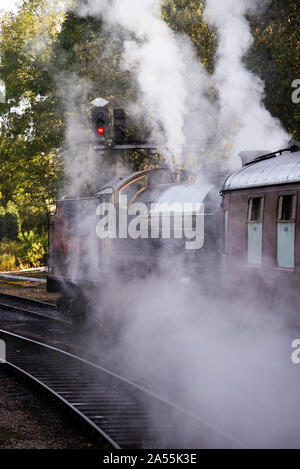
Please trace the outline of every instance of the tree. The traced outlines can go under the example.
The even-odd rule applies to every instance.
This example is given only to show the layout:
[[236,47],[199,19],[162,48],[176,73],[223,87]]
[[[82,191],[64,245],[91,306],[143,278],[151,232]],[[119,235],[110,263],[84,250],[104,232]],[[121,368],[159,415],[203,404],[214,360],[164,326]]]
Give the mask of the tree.
[[252,18],[253,33],[255,39],[248,58],[248,66],[265,81],[265,105],[272,115],[279,118],[290,134],[300,141],[300,126],[299,105],[292,102],[292,83],[295,79],[300,78],[299,74],[300,66],[300,49],[299,36],[300,22],[299,11],[297,3],[292,0],[269,0],[267,6],[260,15]]
[[167,24],[175,31],[184,33],[188,35],[193,43],[197,52],[198,56],[209,72],[212,72],[214,67],[214,58],[217,40],[215,31],[211,31],[203,19],[204,1],[190,0],[165,0],[163,8],[163,17]]
[[59,32],[62,16],[58,14],[49,14],[46,7],[46,0],[24,1],[17,13],[4,15],[1,20],[0,46],[1,56],[1,77],[6,83],[7,104],[1,104],[0,163],[0,188],[1,196],[0,203],[5,209],[9,201],[13,203],[19,214],[21,228],[30,226],[39,229],[47,226],[46,214],[56,198],[58,185],[62,174],[62,167],[56,151],[61,145],[63,140],[63,119],[58,106],[53,79],[49,66],[53,43]]

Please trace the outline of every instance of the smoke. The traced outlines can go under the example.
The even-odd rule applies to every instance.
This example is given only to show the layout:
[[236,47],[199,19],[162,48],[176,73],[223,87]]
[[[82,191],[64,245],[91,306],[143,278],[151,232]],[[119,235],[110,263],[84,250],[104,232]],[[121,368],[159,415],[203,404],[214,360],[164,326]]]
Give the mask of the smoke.
[[218,91],[220,110],[218,121],[219,125],[218,131],[222,135],[232,140],[232,147],[229,152],[235,156],[242,150],[264,149],[274,151],[285,146],[288,141],[288,135],[283,129],[278,119],[273,118],[263,105],[264,89],[264,82],[245,67],[244,59],[253,41],[249,22],[245,16],[255,11],[258,6],[263,6],[263,0],[242,0],[237,2],[233,0],[223,0],[221,6],[219,0],[207,0],[204,15],[209,24],[217,30],[218,42],[215,69],[213,78]]
[[209,78],[203,66],[197,61],[191,42],[187,36],[180,34],[175,34],[162,19],[162,0],[115,0],[100,2],[88,1],[80,7],[79,14],[84,15],[100,16],[112,28],[120,27],[128,34],[124,44],[123,65],[125,69],[130,70],[139,90],[139,99],[134,108],[135,113],[145,115],[152,131],[151,137],[158,145],[160,150],[164,153],[172,168],[175,159],[175,165],[181,167],[183,163],[183,154],[184,148],[188,141],[185,129],[190,127],[188,121],[194,122],[194,112],[205,112],[209,122],[197,118],[198,128],[197,133],[205,146],[207,135],[207,130],[212,117],[212,106],[204,96],[204,91],[208,88]]
[[[199,155],[201,149],[207,150],[206,155],[212,154],[219,159],[228,158],[231,166],[239,165],[237,156],[240,151],[258,149],[275,150],[286,145],[288,141],[288,135],[283,129],[279,120],[272,117],[263,104],[264,92],[264,84],[262,80],[247,69],[244,60],[253,40],[247,14],[255,12],[257,8],[265,5],[263,0],[234,2],[234,0],[226,0],[221,4],[216,0],[207,0],[204,15],[209,24],[217,30],[218,44],[214,74],[210,76],[197,58],[192,44],[187,35],[174,33],[162,18],[162,0],[119,0],[95,2],[88,0],[81,4],[78,11],[81,15],[100,16],[115,35],[120,35],[120,27],[127,38],[124,43],[123,66],[126,70],[130,70],[134,82],[138,89],[138,101],[130,110],[138,115],[145,115],[152,131],[151,137],[158,145],[159,149],[166,157],[171,166],[181,167],[186,163],[185,156],[193,145]],[[212,100],[212,87],[217,89],[218,99]]]
[[[184,265],[179,252],[170,269],[165,254],[160,267],[166,267],[160,275],[156,274],[144,279],[118,279],[111,273],[108,284],[102,290],[98,302],[101,306],[101,315],[106,308],[107,314],[102,326],[107,328],[111,347],[104,356],[112,358],[118,363],[120,373],[186,409],[242,443],[246,447],[262,448],[299,447],[300,425],[298,419],[298,402],[297,387],[299,369],[291,363],[290,335],[282,319],[276,317],[254,293],[248,297],[247,305],[242,299],[243,293],[240,289],[234,301],[228,303],[220,296],[216,273],[206,268],[205,274],[193,277]],[[189,427],[183,431],[176,419],[168,426],[157,414],[155,430],[162,447],[198,447],[202,434]],[[208,445],[215,448],[220,444],[216,435],[212,435]],[[96,341],[95,350],[103,349],[103,342]],[[122,330],[117,341],[114,326]]]
[[79,77],[73,73],[67,75],[60,75],[56,77],[56,85],[57,93],[60,98],[63,109],[67,116],[65,137],[66,141],[64,148],[64,168],[66,183],[72,193],[68,195],[80,195],[82,191],[88,192],[88,187],[90,187],[95,183],[94,179],[97,156],[92,146],[87,144],[93,139],[93,134],[87,125],[88,119],[88,111],[89,95],[93,86],[87,79]]
[[[94,134],[88,123],[89,116],[90,98],[93,94],[93,83],[89,80],[74,73],[68,73],[55,76],[56,90],[63,110],[66,116],[65,141],[62,151],[64,168],[64,180],[60,192],[60,198],[67,199],[72,199],[76,201],[75,206],[70,203],[69,214],[64,214],[69,223],[68,232],[70,249],[66,260],[68,277],[77,285],[84,279],[95,280],[95,272],[97,265],[97,258],[96,217],[96,200],[93,196],[101,187],[105,183],[117,175],[125,174],[129,171],[121,162],[115,161],[110,154],[110,160],[105,159],[104,152],[95,150],[95,146],[90,143],[94,141]],[[79,252],[85,252],[80,257]]]

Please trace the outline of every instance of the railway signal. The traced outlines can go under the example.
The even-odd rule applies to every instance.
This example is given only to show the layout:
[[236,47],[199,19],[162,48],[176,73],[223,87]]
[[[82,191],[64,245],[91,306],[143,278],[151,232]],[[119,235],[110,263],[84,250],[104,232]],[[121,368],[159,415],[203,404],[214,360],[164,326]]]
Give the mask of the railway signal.
[[113,134],[114,139],[113,140],[115,144],[123,144],[126,138],[126,114],[124,109],[114,109],[113,112],[113,122],[114,136]]
[[[96,141],[95,150],[100,151],[111,149],[112,150],[130,150],[137,151],[141,149],[146,150],[150,153],[157,150],[157,145],[154,143],[146,143],[142,142],[128,143],[128,135],[126,121],[126,111],[122,108],[111,109],[107,100],[101,97],[98,97],[89,103],[93,106],[91,112],[91,122],[93,131],[96,137]],[[158,162],[149,155],[145,153],[142,153],[143,156],[152,160],[157,163]]]
[[92,110],[92,123],[95,134],[100,141],[106,141],[106,139],[110,137],[110,121],[109,110],[107,106],[99,107],[100,106],[95,106]]

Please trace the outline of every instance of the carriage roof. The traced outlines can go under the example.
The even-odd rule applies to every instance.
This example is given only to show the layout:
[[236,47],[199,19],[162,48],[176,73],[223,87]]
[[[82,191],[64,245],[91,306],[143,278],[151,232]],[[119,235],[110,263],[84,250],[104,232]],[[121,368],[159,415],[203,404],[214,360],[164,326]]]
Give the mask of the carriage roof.
[[230,175],[226,180],[222,188],[221,192],[255,187],[296,183],[300,182],[300,150],[293,153],[284,153],[280,155],[252,162],[244,166]]

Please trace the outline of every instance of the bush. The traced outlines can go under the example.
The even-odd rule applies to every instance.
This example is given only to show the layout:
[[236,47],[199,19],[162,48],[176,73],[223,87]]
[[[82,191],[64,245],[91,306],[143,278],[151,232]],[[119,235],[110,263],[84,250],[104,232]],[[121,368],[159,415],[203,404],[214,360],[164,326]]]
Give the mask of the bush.
[[0,271],[4,271],[20,269],[29,267],[29,264],[23,263],[26,262],[22,260],[23,256],[23,247],[21,241],[11,241],[5,240],[0,243]]
[[0,271],[4,272],[7,271],[16,270],[17,266],[16,263],[16,259],[14,255],[9,253],[5,253],[5,254],[0,255]]
[[21,233],[19,234],[19,238],[22,243],[22,259],[27,262],[33,267],[38,267],[45,264],[48,245],[48,236],[47,232],[37,233],[31,230],[32,231]]
[[20,233],[17,241],[3,240],[0,244],[0,271],[5,271],[25,268],[44,266],[46,262],[48,243],[48,237],[47,232],[37,233],[33,231]]

